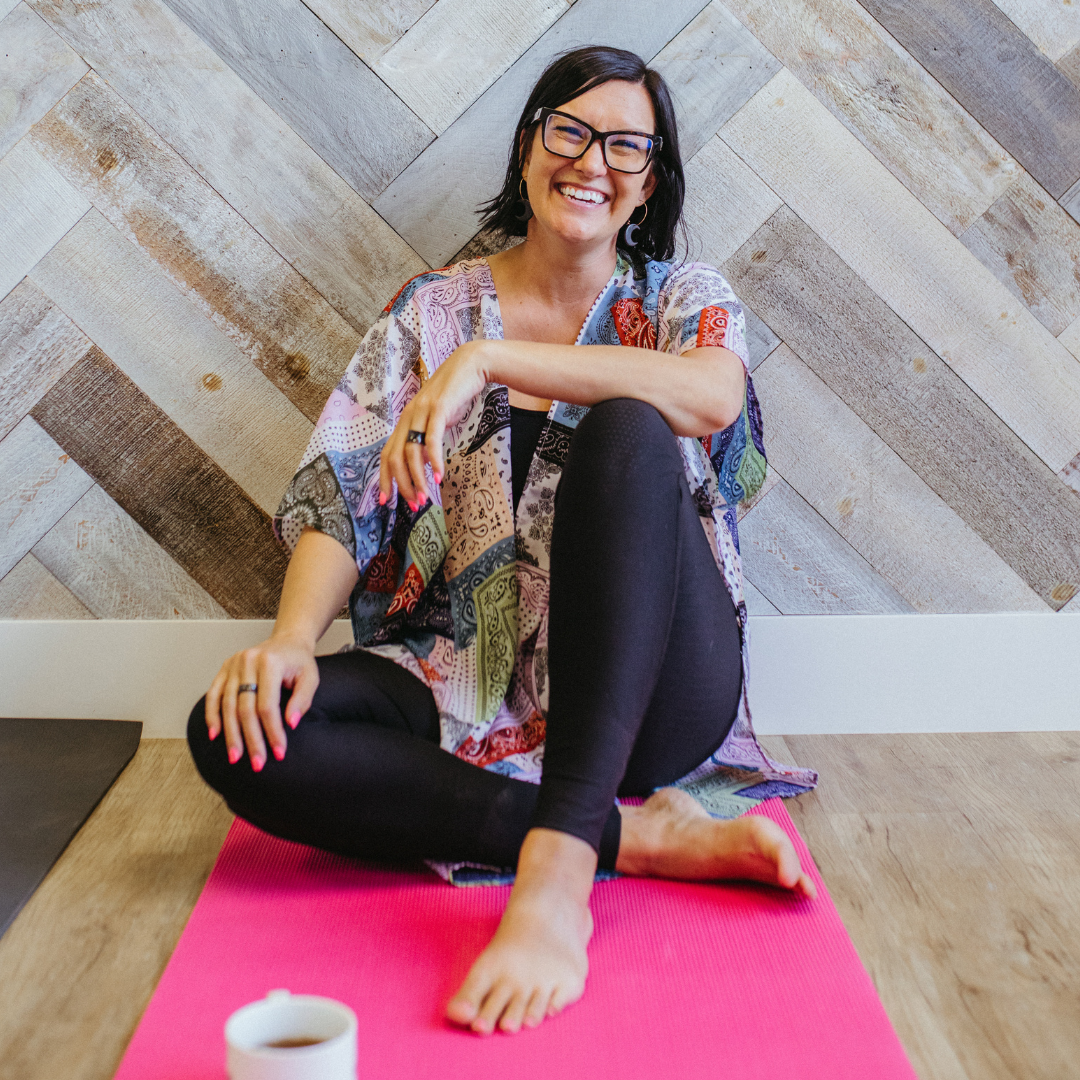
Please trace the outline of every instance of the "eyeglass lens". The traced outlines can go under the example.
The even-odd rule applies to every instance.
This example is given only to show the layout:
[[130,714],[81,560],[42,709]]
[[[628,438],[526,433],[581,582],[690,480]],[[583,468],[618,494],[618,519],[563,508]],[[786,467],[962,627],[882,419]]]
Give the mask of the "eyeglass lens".
[[[650,159],[653,140],[647,136],[630,133],[616,133],[607,136],[603,141],[603,152],[606,164],[616,171],[635,173],[643,170]],[[590,129],[562,115],[550,114],[546,119],[543,130],[543,144],[549,152],[569,158],[576,158],[582,155],[592,138]]]

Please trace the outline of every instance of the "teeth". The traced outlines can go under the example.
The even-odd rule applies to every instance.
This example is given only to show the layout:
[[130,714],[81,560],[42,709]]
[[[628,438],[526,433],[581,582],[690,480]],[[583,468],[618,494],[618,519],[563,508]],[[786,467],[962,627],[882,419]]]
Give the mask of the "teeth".
[[567,185],[562,185],[557,189],[564,195],[577,201],[581,201],[599,204],[606,201],[605,197],[600,193],[577,188]]

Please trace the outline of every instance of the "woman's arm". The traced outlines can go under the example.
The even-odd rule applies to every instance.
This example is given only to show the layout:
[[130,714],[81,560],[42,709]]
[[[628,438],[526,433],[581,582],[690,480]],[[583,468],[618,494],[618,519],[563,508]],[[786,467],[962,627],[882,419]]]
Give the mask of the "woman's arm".
[[742,412],[746,370],[738,356],[724,347],[697,347],[677,356],[644,348],[613,345],[568,346],[516,341],[480,340],[461,347],[474,349],[486,382],[498,382],[526,394],[590,406],[609,398],[626,397],[649,402],[662,414],[676,435],[698,437],[727,428]]
[[[663,415],[676,435],[698,437],[727,428],[742,413],[746,371],[738,355],[720,346],[695,347],[678,356],[640,347],[599,345],[579,346],[516,341],[478,340],[463,344],[442,364],[403,410],[399,422],[382,451],[379,489],[385,501],[390,498],[393,480],[409,505],[422,504],[428,497],[423,462],[430,461],[437,483],[441,482],[443,433],[488,382],[497,382],[528,395],[590,406],[609,398],[627,397],[650,402]],[[426,446],[405,442],[408,430],[424,431]]]
[[[320,678],[313,654],[317,642],[347,601],[359,575],[351,554],[336,540],[313,529],[305,529],[296,545],[285,576],[277,619],[270,638],[258,645],[238,653],[225,662],[206,695],[205,712],[211,741],[224,729],[229,759],[233,764],[243,756],[245,743],[253,770],[260,771],[267,759],[263,731],[276,758],[284,758],[287,741],[280,710],[280,696],[283,685],[293,691],[286,709],[286,720],[293,729],[310,706]],[[258,693],[237,693],[242,683],[256,684]]]

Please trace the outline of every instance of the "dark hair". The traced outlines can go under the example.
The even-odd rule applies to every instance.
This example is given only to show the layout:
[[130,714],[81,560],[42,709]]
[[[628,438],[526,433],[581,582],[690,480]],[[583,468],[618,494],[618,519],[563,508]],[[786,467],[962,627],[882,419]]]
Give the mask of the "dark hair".
[[670,261],[675,255],[675,233],[681,221],[685,184],[679,149],[674,105],[663,77],[633,52],[604,46],[590,46],[566,52],[553,60],[541,75],[527,101],[518,121],[510,151],[504,186],[498,195],[480,207],[482,233],[500,232],[507,236],[525,236],[528,224],[519,217],[523,207],[520,192],[522,135],[531,140],[536,126],[532,118],[540,107],[556,108],[599,85],[616,79],[644,86],[651,99],[656,119],[656,132],[664,142],[651,165],[658,184],[647,202],[647,215],[638,232],[636,248],[626,249],[621,229],[616,244],[630,259],[651,258]]

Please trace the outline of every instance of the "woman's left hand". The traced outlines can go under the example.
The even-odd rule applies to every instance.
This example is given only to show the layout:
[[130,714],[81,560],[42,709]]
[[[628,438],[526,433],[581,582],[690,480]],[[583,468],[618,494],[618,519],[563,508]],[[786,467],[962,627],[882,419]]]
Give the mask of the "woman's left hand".
[[[392,482],[397,481],[399,491],[414,512],[430,498],[424,462],[430,463],[436,484],[440,484],[444,468],[442,443],[446,427],[459,419],[488,382],[481,361],[481,351],[484,341],[471,341],[459,346],[423,385],[405,407],[394,430],[382,450],[380,464],[380,504],[386,504],[392,497]],[[424,432],[425,443],[407,442],[409,431]]]

